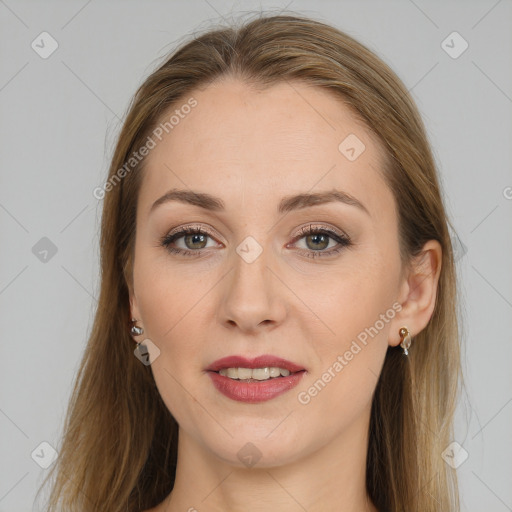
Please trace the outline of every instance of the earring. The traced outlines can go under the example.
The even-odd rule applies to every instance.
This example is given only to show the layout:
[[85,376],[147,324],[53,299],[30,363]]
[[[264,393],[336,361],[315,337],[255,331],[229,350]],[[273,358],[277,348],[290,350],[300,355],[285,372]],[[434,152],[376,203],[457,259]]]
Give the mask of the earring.
[[402,347],[404,351],[404,355],[408,355],[408,349],[410,348],[411,344],[411,335],[407,327],[401,327],[399,331],[400,336],[401,340],[400,346]]
[[143,334],[144,333],[144,329],[143,328],[136,325],[135,325],[137,321],[136,319],[132,319],[133,324],[130,330],[131,335],[134,336],[139,336]]

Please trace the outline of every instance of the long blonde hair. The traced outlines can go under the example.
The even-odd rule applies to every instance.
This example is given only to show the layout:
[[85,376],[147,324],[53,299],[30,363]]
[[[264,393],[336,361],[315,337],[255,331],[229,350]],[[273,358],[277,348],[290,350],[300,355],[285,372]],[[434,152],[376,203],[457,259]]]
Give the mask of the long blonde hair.
[[431,512],[459,510],[456,474],[440,456],[452,439],[453,417],[459,390],[460,364],[454,259],[447,219],[434,161],[420,116],[402,81],[372,52],[348,35],[324,23],[298,15],[259,15],[250,21],[207,31],[182,45],[146,79],[135,94],[118,140],[109,171],[110,186],[104,197],[101,231],[101,289],[94,324],[75,382],[66,417],[59,457],[42,485],[53,478],[48,511],[85,512],[99,509],[111,512],[139,512],[159,504],[173,488],[176,468],[178,426],[159,395],[149,366],[142,365],[133,354],[134,345],[129,333],[129,287],[134,247],[136,207],[144,159],[120,179],[119,171],[143,143],[165,113],[197,88],[229,74],[249,84],[264,87],[283,81],[299,80],[330,91],[353,110],[379,138],[387,156],[383,172],[397,203],[401,254],[406,266],[428,240],[438,240],[443,248],[442,265],[435,308],[428,326],[416,336],[407,359],[398,350],[389,348],[373,399],[367,460],[367,491],[379,511]]

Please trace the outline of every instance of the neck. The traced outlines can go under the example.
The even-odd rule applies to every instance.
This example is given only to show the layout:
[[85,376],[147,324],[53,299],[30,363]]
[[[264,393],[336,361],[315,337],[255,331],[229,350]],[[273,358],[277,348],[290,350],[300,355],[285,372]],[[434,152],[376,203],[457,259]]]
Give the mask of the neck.
[[255,466],[251,468],[236,467],[223,461],[202,446],[180,429],[178,449],[178,460],[175,484],[172,492],[164,502],[162,512],[188,511],[193,512],[201,510],[212,512],[228,510],[234,512],[263,512],[271,508],[286,512],[296,512],[302,510],[310,512],[330,511],[345,512],[377,512],[367,495],[365,480],[366,470],[367,430],[358,422],[351,427],[352,432],[345,432],[328,444],[322,446],[311,453],[285,465],[262,468]]

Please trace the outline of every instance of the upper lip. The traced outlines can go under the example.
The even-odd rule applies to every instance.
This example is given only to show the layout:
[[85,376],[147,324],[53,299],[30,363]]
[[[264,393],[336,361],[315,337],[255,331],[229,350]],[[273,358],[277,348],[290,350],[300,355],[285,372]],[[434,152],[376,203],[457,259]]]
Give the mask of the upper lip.
[[262,355],[252,359],[246,358],[242,356],[234,355],[215,360],[211,365],[206,368],[207,371],[212,371],[216,372],[222,369],[229,368],[238,368],[238,367],[254,369],[255,368],[276,367],[289,370],[292,373],[304,370],[306,369],[299,365],[279,357],[271,355]]

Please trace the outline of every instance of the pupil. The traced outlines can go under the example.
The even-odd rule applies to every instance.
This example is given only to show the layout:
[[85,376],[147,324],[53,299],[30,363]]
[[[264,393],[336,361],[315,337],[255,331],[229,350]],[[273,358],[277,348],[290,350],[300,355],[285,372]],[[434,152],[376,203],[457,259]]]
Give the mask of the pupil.
[[[204,244],[205,240],[205,235],[199,234],[193,234],[185,237],[186,245],[189,246],[188,241],[192,240],[191,244],[189,245],[194,245],[197,243],[201,244],[202,243]],[[192,247],[194,248],[198,248],[200,249],[204,247],[204,245],[200,247]]]
[[[328,246],[328,238],[326,235],[322,234],[317,234],[313,235],[310,235],[306,238],[308,247],[314,250],[325,248]],[[315,241],[312,243],[315,244],[318,242],[322,243],[322,238],[324,243],[321,246],[317,245],[312,246],[314,247],[309,247],[310,246],[309,241],[311,240]]]
[[[328,247],[328,237],[323,234],[314,234],[306,237],[308,247],[312,248],[314,250],[322,249]],[[203,244],[199,247],[193,247],[196,248],[203,248],[205,241],[205,235],[199,234],[194,234],[190,235],[185,238],[187,247],[190,241],[190,245]],[[313,248],[310,243],[312,241]]]

